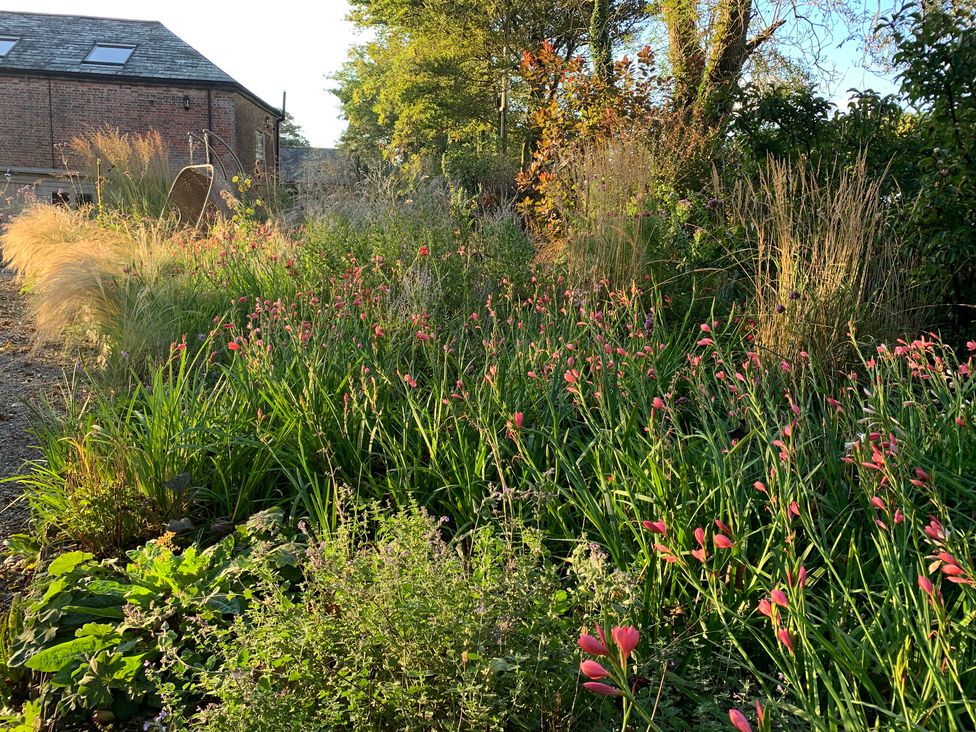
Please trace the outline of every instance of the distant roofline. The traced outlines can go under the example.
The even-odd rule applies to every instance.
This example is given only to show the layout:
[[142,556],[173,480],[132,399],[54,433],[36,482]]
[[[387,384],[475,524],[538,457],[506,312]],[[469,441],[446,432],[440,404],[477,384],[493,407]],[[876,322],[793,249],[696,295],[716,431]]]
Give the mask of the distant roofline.
[[166,26],[162,21],[70,13],[60,13],[8,10],[0,9],[0,13],[13,15],[70,18],[89,20],[132,23],[160,26],[193,50],[232,81],[226,82],[188,79],[177,77],[165,78],[136,75],[93,73],[66,71],[51,71],[39,69],[22,69],[0,66],[0,76],[33,76],[45,78],[76,79],[109,83],[115,80],[161,85],[181,84],[198,88],[219,88],[236,90],[243,96],[280,120],[284,118],[281,110],[269,104],[221,69],[200,51],[187,43],[184,39]]
[[141,23],[161,25],[165,26],[161,21],[140,19],[90,15],[71,13],[58,13],[29,11],[7,10],[0,8],[0,12],[17,15],[32,16],[65,17],[93,20],[119,21],[131,23]]
[[263,100],[238,82],[230,81],[187,79],[176,77],[167,78],[120,74],[109,74],[93,72],[51,71],[31,69],[5,68],[0,65],[0,77],[26,76],[67,80],[82,80],[110,84],[120,82],[138,83],[157,86],[169,86],[180,85],[197,88],[208,88],[232,90],[237,92],[279,120],[284,119],[281,111]]

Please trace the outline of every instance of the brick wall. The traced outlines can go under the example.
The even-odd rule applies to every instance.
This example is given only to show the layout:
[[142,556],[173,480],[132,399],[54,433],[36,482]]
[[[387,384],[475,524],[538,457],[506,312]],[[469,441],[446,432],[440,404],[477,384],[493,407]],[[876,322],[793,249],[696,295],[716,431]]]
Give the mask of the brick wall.
[[51,141],[50,111],[47,79],[33,78],[0,77],[0,167],[17,166],[35,168],[52,168],[56,166]]
[[274,169],[275,124],[269,113],[241,95],[235,92],[234,97],[236,113],[236,143],[238,154],[245,169],[250,173],[256,172],[258,159],[256,146],[257,140],[256,132],[261,131],[264,137],[264,162],[261,172]]
[[[16,166],[32,168],[61,168],[67,142],[91,129],[107,126],[131,133],[158,130],[169,149],[174,165],[181,166],[190,163],[189,131],[199,132],[208,127],[234,147],[246,170],[252,170],[255,160],[255,129],[265,131],[266,161],[273,164],[274,144],[274,125],[266,123],[268,113],[236,92],[229,90],[105,81],[72,80],[0,76],[0,166]],[[194,153],[194,163],[203,162],[203,151],[199,147]],[[184,97],[189,98],[189,109],[184,109]]]

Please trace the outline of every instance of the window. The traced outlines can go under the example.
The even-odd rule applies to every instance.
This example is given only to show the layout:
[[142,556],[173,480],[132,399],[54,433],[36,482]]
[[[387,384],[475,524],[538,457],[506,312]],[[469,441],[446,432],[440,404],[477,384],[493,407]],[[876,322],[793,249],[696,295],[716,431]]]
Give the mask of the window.
[[14,37],[0,36],[0,58],[5,57],[12,49],[15,46],[19,39]]
[[123,66],[128,60],[136,46],[100,43],[97,43],[92,49],[84,60],[84,63],[104,65]]
[[255,136],[255,161],[258,163],[265,163],[265,134],[261,131],[256,131]]

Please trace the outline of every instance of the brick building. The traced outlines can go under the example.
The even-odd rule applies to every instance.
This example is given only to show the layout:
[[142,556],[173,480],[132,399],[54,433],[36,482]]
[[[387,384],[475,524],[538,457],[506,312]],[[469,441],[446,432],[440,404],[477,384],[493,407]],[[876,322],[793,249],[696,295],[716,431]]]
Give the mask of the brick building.
[[[209,139],[226,141],[226,146],[214,142],[214,151],[226,166],[228,176],[236,172],[235,155],[245,172],[277,170],[280,111],[265,103],[158,22],[0,11],[0,214],[17,206],[17,191],[29,185],[38,197],[53,200],[76,194],[64,191],[63,177],[71,162],[64,157],[69,140],[92,129],[108,126],[130,134],[158,130],[168,147],[174,167],[203,162],[206,152],[200,142],[207,130]],[[191,146],[190,133],[197,135],[197,142]]]

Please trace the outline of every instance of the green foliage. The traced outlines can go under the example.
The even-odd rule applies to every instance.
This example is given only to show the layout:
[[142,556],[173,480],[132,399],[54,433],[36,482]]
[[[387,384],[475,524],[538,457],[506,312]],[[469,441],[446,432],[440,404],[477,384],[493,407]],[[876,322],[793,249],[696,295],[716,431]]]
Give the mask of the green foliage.
[[464,730],[567,729],[587,712],[585,704],[574,707],[576,621],[564,613],[571,603],[539,549],[538,537],[526,536],[527,545],[497,536],[492,529],[479,530],[457,545],[441,538],[442,523],[414,509],[385,518],[376,514],[375,540],[365,545],[364,527],[354,520],[309,550],[303,595],[292,599],[279,591],[271,604],[254,605],[226,637],[201,636],[200,643],[212,647],[219,664],[201,680],[208,695],[220,702],[200,712],[190,727],[217,730],[300,730],[341,728],[391,730]]
[[[892,18],[889,26],[897,49],[895,56],[904,93],[921,111],[918,133],[923,143],[923,153],[918,162],[918,196],[911,225],[919,228],[919,245],[933,276],[950,278],[954,303],[972,304],[976,298],[976,237],[973,233],[976,228],[976,91],[972,85],[976,74],[976,9],[968,3],[927,2],[910,4]],[[972,322],[972,311],[957,313],[964,323]]]
[[[272,578],[283,587],[298,577],[294,570],[301,550],[286,531],[279,513],[259,514],[207,550],[191,546],[181,551],[171,544],[172,534],[127,553],[128,561],[124,566],[113,560],[95,562],[92,554],[73,550],[54,559],[35,577],[29,596],[17,606],[17,636],[10,641],[10,652],[3,660],[2,674],[18,686],[26,681],[37,688],[49,715],[60,721],[102,712],[124,720],[160,704],[147,675],[161,655],[158,644],[162,641],[179,645],[182,662],[203,665],[209,660],[200,650],[179,640],[190,628],[211,623],[219,625],[242,613],[254,597],[252,584]],[[28,702],[23,715],[36,714],[35,706]]]

